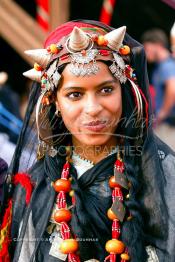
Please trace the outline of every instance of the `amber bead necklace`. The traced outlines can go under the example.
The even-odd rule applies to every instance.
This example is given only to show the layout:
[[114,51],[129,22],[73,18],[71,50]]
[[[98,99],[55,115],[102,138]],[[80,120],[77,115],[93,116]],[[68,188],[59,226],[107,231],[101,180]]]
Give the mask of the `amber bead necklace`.
[[[124,173],[124,164],[120,156],[119,151],[114,166],[114,175],[110,177],[109,181],[109,185],[112,191],[112,206],[108,209],[107,214],[108,218],[112,221],[112,239],[107,241],[105,247],[106,250],[109,254],[104,261],[116,262],[120,256],[120,262],[125,262],[130,260],[127,247],[125,247],[124,243],[119,239],[121,231],[121,227],[120,225],[124,218],[126,213],[125,208],[123,204],[123,198],[122,187],[128,190],[128,188]],[[72,204],[75,205],[75,199],[73,190],[71,190],[70,165],[71,159],[71,152],[68,146],[67,151],[66,163],[64,164],[60,179],[56,180],[53,184],[53,187],[57,194],[56,201],[57,208],[54,212],[53,217],[54,221],[60,224],[60,233],[63,240],[58,248],[61,253],[66,254],[69,262],[80,262],[80,258],[78,254],[78,240],[72,237],[70,228],[69,223],[71,219],[72,215],[70,210],[67,206],[66,199],[66,195],[69,194],[72,198]]]

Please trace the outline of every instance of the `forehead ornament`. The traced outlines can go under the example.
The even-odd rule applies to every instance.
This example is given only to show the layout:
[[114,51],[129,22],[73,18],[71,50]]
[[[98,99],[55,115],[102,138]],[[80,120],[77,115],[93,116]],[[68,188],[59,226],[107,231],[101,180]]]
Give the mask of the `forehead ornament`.
[[[77,76],[82,76],[95,74],[99,71],[99,67],[97,66],[96,61],[95,59],[98,53],[98,50],[96,49],[86,50],[86,54],[79,53],[75,53],[71,55],[71,62],[70,69],[71,73]],[[93,63],[90,63],[91,62]]]

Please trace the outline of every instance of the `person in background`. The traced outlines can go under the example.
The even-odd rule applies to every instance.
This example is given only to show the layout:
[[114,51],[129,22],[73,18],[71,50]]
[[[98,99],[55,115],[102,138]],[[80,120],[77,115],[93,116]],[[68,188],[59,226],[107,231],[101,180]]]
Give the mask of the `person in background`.
[[7,163],[9,165],[11,161],[15,148],[20,131],[22,126],[22,122],[19,109],[20,107],[20,100],[19,96],[12,88],[7,82],[8,80],[8,74],[5,72],[0,72],[0,146],[0,157],[4,159]]
[[171,54],[168,48],[168,39],[166,35],[162,30],[158,29],[154,29],[147,31],[143,34],[142,38],[142,42],[144,46],[148,62],[151,63],[156,63],[152,73],[151,82],[154,87],[156,92],[155,99],[155,106],[156,126],[155,131],[158,136],[165,142],[175,150],[175,62],[171,55]]
[[[20,130],[20,126],[22,125],[20,113],[20,98],[19,96],[12,88],[7,82],[8,78],[8,74],[5,72],[0,72],[0,106],[1,104],[0,113],[0,117],[1,115],[0,122],[0,133],[6,134],[8,137],[10,142],[14,144],[16,144]],[[18,123],[20,123],[19,128],[18,127]]]
[[0,159],[0,207],[1,209],[2,197],[2,189],[5,177],[6,171],[7,173],[8,166],[6,162],[1,158]]
[[175,59],[175,21],[170,31],[170,37],[171,47],[172,55]]

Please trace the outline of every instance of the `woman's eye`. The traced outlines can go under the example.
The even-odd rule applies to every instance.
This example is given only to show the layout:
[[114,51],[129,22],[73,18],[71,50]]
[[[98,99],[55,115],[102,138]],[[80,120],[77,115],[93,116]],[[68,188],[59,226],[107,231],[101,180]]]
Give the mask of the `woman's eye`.
[[105,94],[106,92],[107,94],[112,92],[113,90],[113,88],[111,87],[105,87],[101,89],[101,92]]
[[67,97],[73,99],[77,99],[81,97],[81,93],[79,92],[74,92],[67,94]]

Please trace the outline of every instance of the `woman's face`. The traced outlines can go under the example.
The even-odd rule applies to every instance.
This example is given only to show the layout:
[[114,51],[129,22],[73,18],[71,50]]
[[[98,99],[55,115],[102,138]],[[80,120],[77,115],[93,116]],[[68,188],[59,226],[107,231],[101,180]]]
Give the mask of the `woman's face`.
[[63,78],[60,86],[57,92],[57,97],[56,106],[60,111],[65,125],[72,135],[73,140],[76,144],[92,146],[96,145],[100,146],[110,144],[111,141],[116,141],[116,137],[114,135],[118,121],[119,121],[122,113],[122,107],[121,86],[118,80],[113,77],[109,70],[107,65],[101,62],[97,62],[99,69],[96,75],[84,76],[75,76],[70,71],[70,63],[66,66],[62,74]]

